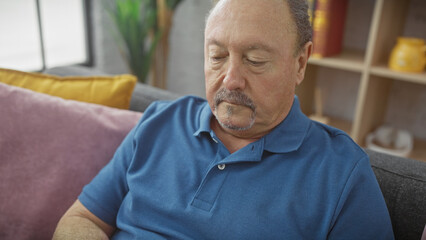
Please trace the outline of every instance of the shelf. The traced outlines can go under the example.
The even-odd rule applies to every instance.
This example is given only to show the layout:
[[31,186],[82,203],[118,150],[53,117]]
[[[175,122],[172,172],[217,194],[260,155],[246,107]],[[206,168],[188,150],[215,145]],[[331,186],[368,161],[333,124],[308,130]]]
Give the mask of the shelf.
[[[412,152],[409,154],[408,158],[410,158],[416,160],[421,161],[426,163],[426,140],[414,139],[414,144]],[[363,148],[367,147],[364,145],[362,145]]]
[[332,68],[351,71],[358,72],[362,72],[364,68],[364,52],[357,50],[344,50],[341,54],[329,57],[319,58],[315,58],[313,57],[309,59],[308,63],[315,65]]
[[[308,62],[309,66],[306,71],[304,83],[298,86],[297,90],[303,111],[309,116],[315,110],[315,89],[319,88],[326,89],[327,103],[324,107],[324,112],[341,118],[329,117],[329,125],[340,129],[348,133],[358,144],[363,145],[368,134],[379,126],[386,122],[386,114],[389,107],[390,97],[397,98],[395,91],[407,94],[406,89],[395,89],[394,83],[406,82],[421,85],[421,92],[426,84],[426,73],[406,73],[394,71],[388,68],[387,61],[398,37],[413,35],[418,38],[426,38],[423,33],[424,23],[420,19],[426,15],[421,9],[425,9],[426,1],[422,0],[416,2],[401,0],[351,0],[352,7],[348,8],[349,24],[345,25],[345,38],[343,44],[343,51],[339,55],[321,58],[310,58]],[[418,137],[425,140],[415,139],[413,151],[409,158],[426,161],[426,136],[420,127],[414,126],[415,131],[421,131]],[[401,109],[401,116],[414,118],[417,113],[411,109]],[[413,101],[412,108],[419,108],[424,106],[420,104],[421,99],[414,96],[409,101]],[[421,118],[423,113],[421,108],[417,116]],[[342,82],[345,89],[336,84]],[[340,108],[344,104],[347,108]],[[340,119],[352,119],[348,121]],[[352,99],[356,100],[354,105]],[[368,19],[363,18],[367,15]],[[354,78],[357,82],[352,81]]]
[[413,159],[419,160],[425,162],[426,162],[426,140],[414,139],[414,148],[412,152],[409,157]]
[[394,71],[390,69],[386,66],[385,65],[381,65],[379,66],[375,66],[370,69],[371,74],[378,76],[383,77],[389,78],[397,80],[412,82],[420,84],[426,84],[426,72],[420,73],[406,73]]
[[344,131],[345,132],[349,135],[351,134],[352,126],[352,122],[347,120],[345,120],[338,118],[327,116],[323,116],[327,118],[328,118],[329,121],[327,125],[331,126],[335,128],[337,128]]
[[351,135],[352,127],[352,122],[350,121],[337,118],[332,117],[331,119],[330,117],[330,121],[329,125],[344,131],[345,132],[349,135]]

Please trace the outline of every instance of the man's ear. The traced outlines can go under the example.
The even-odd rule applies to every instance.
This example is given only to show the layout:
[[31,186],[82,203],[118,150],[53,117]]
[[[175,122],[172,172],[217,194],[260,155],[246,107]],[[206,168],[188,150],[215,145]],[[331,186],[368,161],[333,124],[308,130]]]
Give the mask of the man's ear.
[[297,80],[296,84],[299,85],[301,84],[304,78],[305,73],[307,65],[308,60],[311,55],[313,49],[313,45],[312,41],[308,41],[301,50],[297,57]]

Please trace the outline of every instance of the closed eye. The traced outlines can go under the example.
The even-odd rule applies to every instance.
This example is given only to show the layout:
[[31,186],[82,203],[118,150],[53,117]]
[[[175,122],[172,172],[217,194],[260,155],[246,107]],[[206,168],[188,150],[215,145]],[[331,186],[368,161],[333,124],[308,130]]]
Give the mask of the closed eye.
[[255,67],[259,67],[264,66],[266,62],[262,61],[256,61],[248,59],[245,60],[251,65]]
[[214,63],[219,63],[223,61],[226,57],[227,56],[214,56],[210,57],[211,62]]

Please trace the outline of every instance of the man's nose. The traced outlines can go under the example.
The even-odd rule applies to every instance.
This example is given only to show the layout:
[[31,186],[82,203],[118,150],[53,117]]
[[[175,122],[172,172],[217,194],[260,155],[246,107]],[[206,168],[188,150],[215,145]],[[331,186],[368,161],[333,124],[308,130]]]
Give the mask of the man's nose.
[[242,73],[242,62],[236,59],[231,59],[228,63],[228,67],[225,78],[224,77],[223,83],[225,87],[229,90],[243,90],[245,87],[245,79]]

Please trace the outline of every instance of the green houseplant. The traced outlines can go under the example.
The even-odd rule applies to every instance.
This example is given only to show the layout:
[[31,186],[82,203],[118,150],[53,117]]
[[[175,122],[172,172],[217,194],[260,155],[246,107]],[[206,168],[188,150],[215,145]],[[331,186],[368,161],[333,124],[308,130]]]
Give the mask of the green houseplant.
[[[116,28],[115,34],[120,51],[132,73],[137,76],[140,82],[147,82],[148,76],[157,51],[157,46],[163,49],[162,45],[168,44],[168,32],[170,29],[172,12],[182,0],[113,0],[106,8]],[[155,66],[164,69],[165,59],[159,65],[157,60]]]

